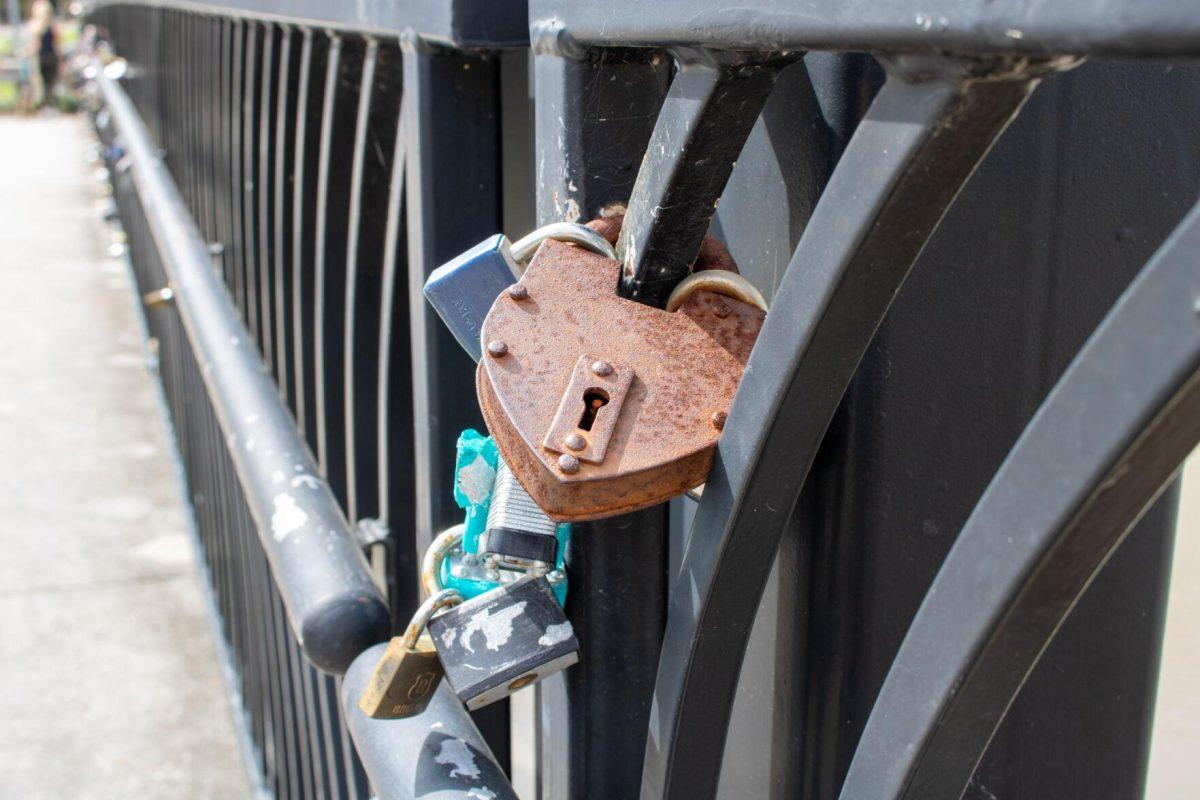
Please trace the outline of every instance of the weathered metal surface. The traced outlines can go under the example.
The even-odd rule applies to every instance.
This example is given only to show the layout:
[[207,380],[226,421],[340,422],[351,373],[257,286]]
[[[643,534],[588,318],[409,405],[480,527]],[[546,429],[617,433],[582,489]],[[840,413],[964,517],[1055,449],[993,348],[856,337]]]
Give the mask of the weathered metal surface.
[[[527,299],[498,298],[484,324],[482,339],[506,345],[504,356],[483,358],[476,376],[483,414],[502,454],[529,493],[550,516],[561,521],[594,519],[649,506],[686,491],[706,479],[720,432],[712,423],[713,416],[728,409],[765,314],[753,306],[706,291],[695,292],[676,314],[619,298],[615,292],[618,263],[554,241],[543,245],[521,281]],[[634,377],[615,422],[603,461],[564,469],[557,451],[542,446],[581,355],[633,370]]]
[[517,580],[481,594],[430,622],[429,632],[436,644],[449,683],[468,709],[475,710],[502,699],[519,690],[578,663],[579,643],[547,579],[542,577],[523,576]]

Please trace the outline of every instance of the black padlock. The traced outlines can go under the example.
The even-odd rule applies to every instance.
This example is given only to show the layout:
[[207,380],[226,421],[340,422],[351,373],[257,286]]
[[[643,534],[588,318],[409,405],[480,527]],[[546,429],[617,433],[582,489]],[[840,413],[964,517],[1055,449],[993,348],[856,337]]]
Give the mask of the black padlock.
[[505,697],[577,662],[579,658],[579,646],[572,627],[544,577],[525,577],[476,597],[430,620],[429,628],[450,685],[469,709],[475,710]]

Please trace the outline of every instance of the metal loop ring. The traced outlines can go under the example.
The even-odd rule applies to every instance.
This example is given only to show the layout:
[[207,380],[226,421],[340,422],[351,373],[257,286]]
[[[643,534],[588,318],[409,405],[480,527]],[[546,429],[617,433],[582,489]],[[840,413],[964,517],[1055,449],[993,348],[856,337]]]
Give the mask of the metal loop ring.
[[693,292],[700,290],[708,290],[755,306],[767,313],[768,305],[765,299],[749,280],[739,274],[724,270],[703,270],[690,275],[679,283],[672,292],[668,299],[665,310],[672,312],[678,310]]
[[411,650],[416,648],[417,642],[428,624],[437,611],[463,603],[463,597],[457,590],[449,589],[443,589],[425,600],[418,608],[411,620],[405,632],[402,643],[406,649]]
[[612,245],[598,233],[590,228],[577,223],[560,221],[542,226],[511,244],[511,253],[515,262],[522,267],[531,259],[542,242],[549,239],[573,243],[591,252],[616,260],[616,253]]
[[441,569],[442,563],[446,556],[460,544],[465,530],[465,524],[460,523],[444,531],[436,537],[427,549],[423,557],[421,567],[421,583],[426,593],[433,596],[444,590],[441,581]]

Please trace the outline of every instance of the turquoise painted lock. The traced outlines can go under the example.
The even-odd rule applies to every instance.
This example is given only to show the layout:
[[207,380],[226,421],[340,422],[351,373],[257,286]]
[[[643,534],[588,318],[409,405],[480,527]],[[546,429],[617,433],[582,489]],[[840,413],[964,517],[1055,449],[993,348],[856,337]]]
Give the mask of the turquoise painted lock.
[[456,590],[469,599],[529,575],[546,577],[559,604],[565,601],[567,586],[563,561],[571,529],[569,524],[555,524],[535,505],[503,462],[493,441],[470,428],[458,438],[454,482],[454,498],[465,513],[464,523],[440,535],[427,553],[423,570],[425,581],[436,576],[436,585]]

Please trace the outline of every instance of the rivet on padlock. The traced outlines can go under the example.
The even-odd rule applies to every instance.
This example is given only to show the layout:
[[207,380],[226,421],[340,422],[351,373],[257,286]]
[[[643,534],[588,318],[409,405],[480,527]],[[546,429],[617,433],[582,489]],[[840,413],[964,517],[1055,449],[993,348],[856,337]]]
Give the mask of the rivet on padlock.
[[430,629],[449,683],[468,709],[475,710],[505,697],[577,662],[579,658],[579,645],[573,630],[545,577],[525,577],[474,598],[431,620]]
[[424,601],[414,615],[403,636],[392,638],[358,702],[359,708],[370,717],[378,719],[391,719],[411,717],[425,710],[444,674],[437,650],[428,636],[421,636],[438,610],[460,604],[463,597],[456,591],[447,589],[439,592]]

